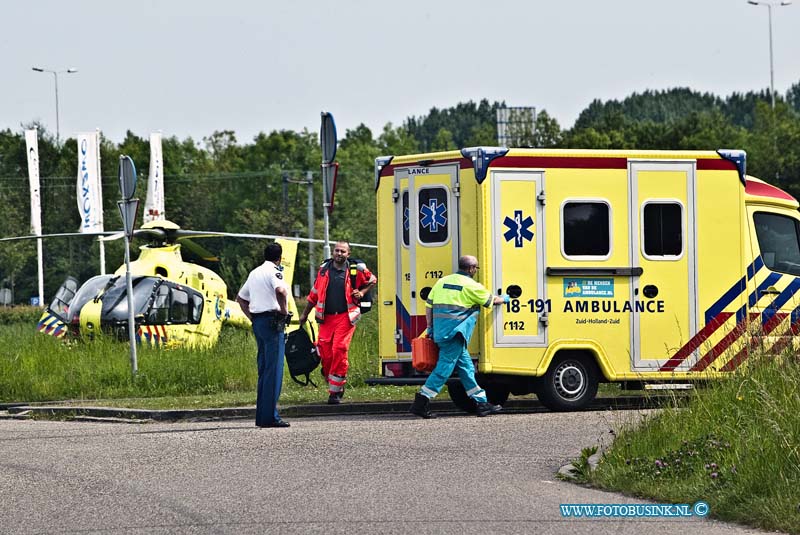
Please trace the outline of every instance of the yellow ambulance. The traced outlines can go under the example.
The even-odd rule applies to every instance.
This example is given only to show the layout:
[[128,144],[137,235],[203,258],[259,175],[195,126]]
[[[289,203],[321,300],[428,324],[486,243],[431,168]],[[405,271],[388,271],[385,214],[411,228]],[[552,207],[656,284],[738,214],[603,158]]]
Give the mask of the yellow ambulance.
[[[477,365],[478,379],[493,403],[504,403],[510,395],[534,393],[552,410],[583,409],[595,397],[599,382],[618,382],[629,388],[658,383],[686,383],[718,377],[742,366],[757,348],[775,353],[792,346],[800,332],[800,218],[797,201],[784,191],[746,174],[746,154],[742,151],[616,151],[473,147],[457,151],[377,158],[375,166],[380,283],[378,287],[380,376],[373,384],[419,384],[426,378],[411,367],[411,340],[425,329],[425,301],[436,280],[456,270],[459,255],[472,254],[480,260],[479,281],[498,295],[507,293],[513,299],[506,305],[483,310],[469,349]],[[450,381],[450,395],[458,406],[469,410],[469,401],[458,382]]]

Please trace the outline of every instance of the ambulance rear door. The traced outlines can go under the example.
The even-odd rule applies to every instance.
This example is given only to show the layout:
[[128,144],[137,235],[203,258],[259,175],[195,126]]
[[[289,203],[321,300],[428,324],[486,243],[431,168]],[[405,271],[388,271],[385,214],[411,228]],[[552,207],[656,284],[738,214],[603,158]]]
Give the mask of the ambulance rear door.
[[[631,357],[633,370],[657,369],[683,346],[697,331],[697,305],[696,212],[695,199],[696,165],[694,161],[631,161],[629,163],[629,180],[631,264],[640,274],[632,276],[630,301],[632,310]],[[688,358],[685,367],[694,360]]]
[[411,340],[419,335],[426,327],[425,302],[432,287],[439,279],[455,271],[459,254],[458,205],[458,164],[446,164],[400,168],[395,171],[396,207],[396,268],[398,293],[396,303],[396,339],[398,356],[410,357]]
[[499,347],[541,347],[546,345],[547,316],[550,311],[550,301],[546,298],[544,280],[544,171],[497,171],[492,173],[492,183],[493,267],[493,290],[495,294],[508,294],[511,298],[510,302],[494,309],[494,346]]

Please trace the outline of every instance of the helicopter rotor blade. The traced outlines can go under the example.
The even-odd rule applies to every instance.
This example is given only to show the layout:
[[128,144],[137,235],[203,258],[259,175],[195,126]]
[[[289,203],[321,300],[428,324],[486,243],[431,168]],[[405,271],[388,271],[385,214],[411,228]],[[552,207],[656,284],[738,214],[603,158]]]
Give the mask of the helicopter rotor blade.
[[[265,234],[237,233],[209,231],[177,230],[176,234],[180,236],[185,236],[195,238],[218,237],[252,238],[257,239],[282,239],[291,240],[308,243],[315,243],[324,244],[325,240],[297,237]],[[354,247],[369,248],[377,249],[377,245],[365,244],[351,242],[350,245]]]
[[[147,227],[134,230],[134,237],[138,238],[147,237],[158,239],[168,242],[172,242],[189,237],[194,239],[202,238],[225,237],[259,239],[284,239],[307,243],[325,244],[325,240],[308,238],[265,234],[186,230],[180,229],[173,223],[166,221],[148,223]],[[105,231],[107,232],[84,233],[68,233],[37,235],[0,238],[0,242],[55,237],[88,236],[97,236],[104,241],[111,241],[120,239],[124,236],[123,231]],[[353,247],[377,249],[376,245],[350,242]],[[217,258],[212,253],[205,251],[199,255],[204,258]],[[191,245],[186,248],[191,250]]]
[[74,233],[60,233],[50,234],[34,235],[0,238],[0,242],[15,241],[60,237],[75,237],[82,236],[97,237],[102,238],[103,236],[112,235],[112,232],[96,232],[86,233],[76,232]]
[[124,238],[124,232],[119,232],[117,233],[111,234],[107,236],[103,236],[99,237],[99,241],[113,241]]

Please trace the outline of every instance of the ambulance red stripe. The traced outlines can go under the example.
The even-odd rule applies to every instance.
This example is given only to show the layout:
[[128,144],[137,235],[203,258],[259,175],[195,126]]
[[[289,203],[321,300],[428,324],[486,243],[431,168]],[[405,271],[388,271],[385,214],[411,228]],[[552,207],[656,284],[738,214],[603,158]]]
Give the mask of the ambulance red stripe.
[[[628,163],[628,158],[622,157],[591,157],[569,156],[543,156],[539,157],[517,156],[503,156],[497,158],[490,163],[490,167],[545,168],[613,169],[627,169]],[[696,160],[698,170],[726,170],[737,169],[733,162],[723,159],[704,158]],[[421,162],[407,162],[409,163],[387,165],[380,172],[381,177],[394,175],[395,169],[422,166]],[[459,163],[461,169],[473,168],[472,160],[466,158],[454,158],[450,159],[436,160],[435,164]],[[780,190],[769,186],[781,194],[780,198],[793,199]],[[768,195],[776,198],[777,194]],[[765,193],[755,193],[761,195]]]
[[740,322],[715,346],[699,360],[695,364],[689,371],[703,371],[720,356],[736,341],[746,332],[746,325],[744,322]]
[[721,368],[721,371],[729,372],[734,370],[747,358],[748,354],[748,347],[746,346],[739,351],[736,355]]
[[661,367],[659,371],[672,371],[679,365],[704,342],[722,325],[734,314],[730,312],[723,312],[719,314],[682,347]]

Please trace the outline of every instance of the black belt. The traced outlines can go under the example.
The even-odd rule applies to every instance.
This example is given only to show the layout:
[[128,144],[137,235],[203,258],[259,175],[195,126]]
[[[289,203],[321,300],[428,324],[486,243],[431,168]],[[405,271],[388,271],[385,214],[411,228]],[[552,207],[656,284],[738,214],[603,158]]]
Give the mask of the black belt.
[[265,312],[253,313],[251,315],[255,317],[274,317],[280,315],[284,315],[277,311],[269,311]]

